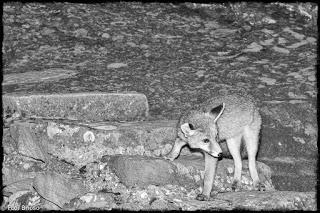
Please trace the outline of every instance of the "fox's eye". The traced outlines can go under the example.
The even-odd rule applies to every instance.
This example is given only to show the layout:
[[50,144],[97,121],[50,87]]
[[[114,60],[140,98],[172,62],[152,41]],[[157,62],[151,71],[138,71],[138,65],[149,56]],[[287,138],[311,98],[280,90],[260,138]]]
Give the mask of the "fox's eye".
[[211,141],[208,139],[204,139],[203,142],[205,143],[209,143]]

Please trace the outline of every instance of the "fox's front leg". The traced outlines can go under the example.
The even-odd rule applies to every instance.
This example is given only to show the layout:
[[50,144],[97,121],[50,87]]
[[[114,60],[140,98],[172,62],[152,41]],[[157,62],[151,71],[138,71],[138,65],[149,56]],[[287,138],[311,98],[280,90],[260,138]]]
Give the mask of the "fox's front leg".
[[213,157],[207,153],[205,151],[205,167],[204,180],[203,189],[201,194],[197,195],[196,199],[201,201],[208,200],[209,200],[215,176],[217,166],[218,158]]
[[174,145],[171,151],[165,156],[164,157],[165,159],[173,161],[176,157],[177,158],[180,153],[181,150],[184,145],[186,145],[186,142],[179,138],[178,137],[175,141]]

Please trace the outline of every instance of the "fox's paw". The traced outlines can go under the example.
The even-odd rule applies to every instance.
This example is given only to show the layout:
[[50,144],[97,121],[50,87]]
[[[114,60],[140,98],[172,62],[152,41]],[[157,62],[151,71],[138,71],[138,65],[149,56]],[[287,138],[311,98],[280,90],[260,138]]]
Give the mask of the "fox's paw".
[[240,186],[239,181],[235,180],[235,182],[234,180],[231,187],[232,191],[236,191]]
[[215,190],[212,190],[210,194],[211,199],[212,198],[216,197],[219,192]]
[[196,196],[196,200],[203,201],[208,201],[209,199],[209,197],[203,194],[199,194]]
[[259,191],[266,191],[265,185],[259,182],[255,184],[255,189]]

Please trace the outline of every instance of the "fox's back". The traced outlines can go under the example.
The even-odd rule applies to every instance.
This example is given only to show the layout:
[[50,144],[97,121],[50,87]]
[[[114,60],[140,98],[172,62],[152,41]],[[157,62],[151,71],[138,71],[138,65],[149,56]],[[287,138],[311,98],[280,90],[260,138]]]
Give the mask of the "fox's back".
[[233,94],[221,95],[217,95],[214,97],[199,105],[194,109],[190,111],[180,118],[179,126],[180,125],[187,122],[193,124],[197,128],[201,128],[209,131],[207,127],[210,123],[212,124],[214,119],[212,117],[208,116],[208,112],[215,107],[225,102],[225,108],[217,123],[219,131],[219,136],[221,140],[233,137],[234,136],[240,134],[245,126],[250,126],[251,124],[260,125],[260,121],[256,122],[255,123],[255,119],[260,119],[260,116],[258,112],[258,109],[253,98],[249,95],[244,93],[231,93]]

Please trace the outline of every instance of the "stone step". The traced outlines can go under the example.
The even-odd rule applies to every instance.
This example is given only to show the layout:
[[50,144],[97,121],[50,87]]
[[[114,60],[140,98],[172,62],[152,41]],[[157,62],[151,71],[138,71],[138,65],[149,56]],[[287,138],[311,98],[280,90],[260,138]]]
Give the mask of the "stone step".
[[119,123],[117,122],[81,123],[77,121],[62,121],[37,119],[33,121],[17,121],[10,125],[9,130],[5,130],[4,138],[6,138],[3,143],[5,153],[11,153],[16,150],[23,155],[46,161],[48,153],[73,164],[78,166],[82,166],[94,161],[104,155],[126,154],[133,155],[159,156],[169,152],[176,137],[176,121],[147,121]]
[[54,119],[67,119],[74,120],[91,121],[95,122],[100,121],[138,121],[146,119],[149,108],[146,96],[140,93],[70,93],[66,94],[49,94],[27,95],[22,95],[12,94],[3,96],[3,103],[4,115],[9,116],[16,112],[20,116],[29,118],[34,117],[38,117]]

